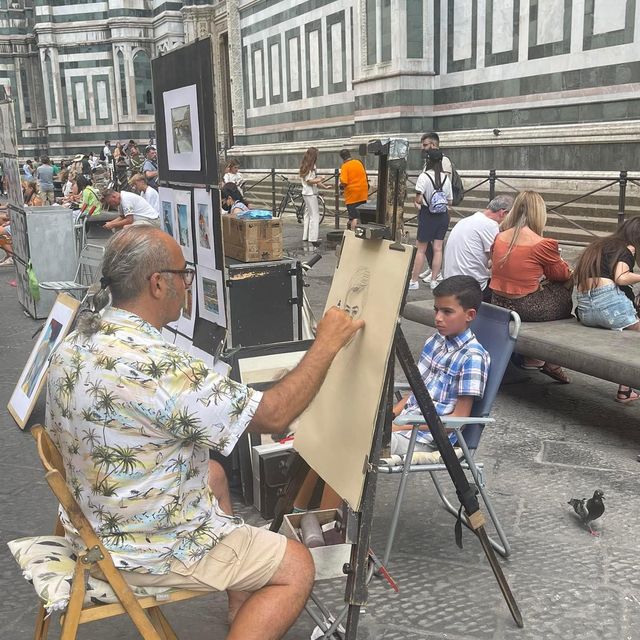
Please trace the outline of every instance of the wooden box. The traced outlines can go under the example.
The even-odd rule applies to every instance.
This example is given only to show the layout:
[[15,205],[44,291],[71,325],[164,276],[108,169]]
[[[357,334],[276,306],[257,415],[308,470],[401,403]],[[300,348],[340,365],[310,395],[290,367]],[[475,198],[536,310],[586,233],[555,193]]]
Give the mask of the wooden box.
[[254,262],[280,260],[283,255],[283,242],[282,227],[280,219],[262,220],[239,219],[230,215],[222,215],[224,252],[226,256],[245,262]]

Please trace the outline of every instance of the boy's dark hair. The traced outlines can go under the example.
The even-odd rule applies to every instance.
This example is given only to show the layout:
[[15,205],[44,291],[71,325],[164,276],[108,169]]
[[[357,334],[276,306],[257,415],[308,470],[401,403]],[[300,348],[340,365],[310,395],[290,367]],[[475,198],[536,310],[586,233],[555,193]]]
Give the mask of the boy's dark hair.
[[340,157],[345,161],[351,158],[351,152],[347,149],[342,149],[339,153]]
[[480,285],[473,277],[464,275],[456,275],[443,280],[433,291],[434,298],[449,296],[454,296],[462,307],[466,310],[472,308],[478,310],[482,301],[482,291]]
[[433,132],[428,132],[423,134],[421,138],[421,142],[422,142],[427,139],[433,140],[435,142],[439,145],[440,143],[439,135],[435,132],[431,131]]

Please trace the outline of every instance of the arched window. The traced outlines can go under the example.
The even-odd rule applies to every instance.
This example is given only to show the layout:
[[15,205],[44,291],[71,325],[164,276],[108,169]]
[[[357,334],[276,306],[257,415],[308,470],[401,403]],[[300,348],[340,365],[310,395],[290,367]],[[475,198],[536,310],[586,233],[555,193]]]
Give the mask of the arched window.
[[57,112],[56,107],[54,83],[53,70],[49,52],[46,52],[44,60],[45,62],[45,71],[47,78],[48,93],[49,101],[50,115],[52,120],[57,119]]
[[122,51],[118,51],[117,55],[120,89],[121,100],[122,106],[122,113],[124,116],[128,116],[128,99],[126,79],[126,74],[124,56]]
[[153,115],[154,111],[152,97],[151,63],[147,53],[143,51],[138,51],[134,56],[133,61],[136,91],[136,106],[138,115]]

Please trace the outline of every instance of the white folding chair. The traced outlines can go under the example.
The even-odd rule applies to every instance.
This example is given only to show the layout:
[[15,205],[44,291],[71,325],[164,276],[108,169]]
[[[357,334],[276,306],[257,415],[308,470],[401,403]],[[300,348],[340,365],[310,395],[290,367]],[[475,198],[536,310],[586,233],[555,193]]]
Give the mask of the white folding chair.
[[[481,496],[498,535],[499,541],[490,538],[491,545],[503,557],[510,556],[510,545],[486,491],[482,463],[476,462],[475,455],[485,425],[495,421],[488,417],[515,345],[520,326],[520,318],[515,312],[483,302],[471,327],[478,340],[490,354],[490,366],[484,396],[474,403],[471,416],[466,418],[441,416],[444,426],[455,431],[462,452],[461,465],[470,472]],[[382,562],[386,566],[390,556],[398,524],[401,506],[409,474],[413,472],[428,472],[447,511],[458,518],[458,509],[449,501],[436,474],[448,470],[443,463],[423,464],[412,464],[413,452],[419,428],[424,428],[425,422],[420,413],[398,417],[395,422],[413,426],[408,449],[403,463],[388,465],[380,464],[377,471],[388,474],[401,473],[401,479],[394,507],[388,539]],[[470,529],[466,516],[462,515],[462,522]]]

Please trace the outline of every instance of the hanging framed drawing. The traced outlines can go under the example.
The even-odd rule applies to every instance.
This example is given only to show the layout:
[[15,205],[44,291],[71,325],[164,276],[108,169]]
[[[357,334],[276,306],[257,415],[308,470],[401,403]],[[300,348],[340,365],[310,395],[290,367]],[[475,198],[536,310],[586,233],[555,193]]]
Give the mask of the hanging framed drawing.
[[214,227],[214,213],[212,205],[212,196],[214,192],[203,189],[194,189],[193,196],[195,224],[195,246],[198,264],[211,269],[217,268]]
[[197,84],[186,85],[163,93],[167,160],[169,170],[176,171],[201,171],[199,110]]
[[179,190],[174,190],[174,196],[176,216],[176,222],[175,237],[182,250],[183,256],[187,262],[194,262],[194,250],[191,209],[192,210],[191,191]]
[[223,286],[223,276],[221,271],[210,269],[199,265],[197,269],[197,275],[196,280],[198,284],[199,317],[224,327],[227,327],[225,304]]
[[8,410],[21,428],[25,427],[44,384],[49,365],[49,357],[53,351],[69,332],[81,302],[64,292],[58,296],[24,368],[8,404]]
[[[197,302],[197,279],[194,278],[192,285],[185,292],[185,300],[182,308],[181,315],[177,322],[177,331],[192,340],[194,331],[195,322],[197,315],[197,310],[196,306]],[[186,264],[190,268],[195,268],[194,264]]]
[[166,187],[160,187],[158,191],[160,200],[161,216],[161,225],[163,230],[177,240],[177,225],[175,213],[175,201],[174,190]]

